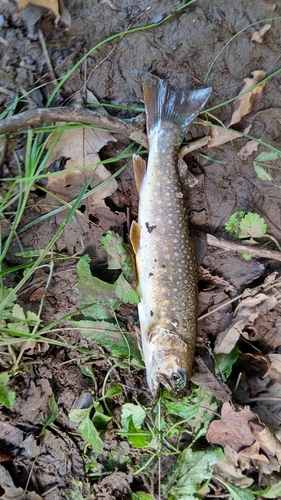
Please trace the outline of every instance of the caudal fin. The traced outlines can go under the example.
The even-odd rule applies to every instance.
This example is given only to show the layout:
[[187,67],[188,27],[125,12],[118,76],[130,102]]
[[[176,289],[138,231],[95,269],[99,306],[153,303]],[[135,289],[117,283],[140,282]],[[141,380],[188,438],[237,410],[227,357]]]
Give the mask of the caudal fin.
[[152,74],[147,74],[144,84],[144,94],[147,119],[148,136],[155,126],[164,121],[171,122],[178,126],[181,132],[182,140],[186,132],[189,125],[195,118],[203,108],[211,94],[212,88],[210,87],[204,89],[194,90],[188,93],[181,91],[175,91],[171,90],[166,82]]

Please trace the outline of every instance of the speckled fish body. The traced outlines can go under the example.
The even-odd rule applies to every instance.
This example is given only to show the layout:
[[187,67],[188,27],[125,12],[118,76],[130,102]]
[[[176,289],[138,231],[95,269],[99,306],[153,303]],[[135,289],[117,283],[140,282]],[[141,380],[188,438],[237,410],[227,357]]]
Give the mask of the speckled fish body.
[[135,161],[135,174],[140,196],[138,223],[132,230],[132,240],[136,253],[136,264],[138,279],[138,290],[140,297],[139,314],[143,355],[146,367],[148,385],[153,395],[157,396],[161,384],[167,388],[171,393],[176,394],[184,388],[191,375],[193,366],[197,326],[197,262],[192,243],[184,204],[180,177],[177,166],[177,153],[189,124],[204,106],[212,89],[203,89],[192,92],[188,95],[170,90],[165,82],[152,75],[148,75],[144,87],[149,145],[149,157],[146,171],[140,159]]

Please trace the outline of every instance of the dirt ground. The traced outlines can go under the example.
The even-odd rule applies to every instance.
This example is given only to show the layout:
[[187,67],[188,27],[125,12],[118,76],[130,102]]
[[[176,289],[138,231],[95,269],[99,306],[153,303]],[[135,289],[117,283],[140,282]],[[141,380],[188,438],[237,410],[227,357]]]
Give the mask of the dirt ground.
[[[51,106],[65,106],[75,94],[87,88],[100,103],[143,108],[143,78],[150,71],[169,81],[174,88],[192,89],[212,85],[213,91],[206,108],[211,110],[208,119],[217,124],[226,123],[232,112],[232,103],[214,107],[236,96],[254,71],[263,71],[267,75],[277,72],[264,86],[262,94],[251,102],[251,108],[233,127],[274,148],[281,150],[280,124],[281,118],[280,28],[281,6],[270,0],[247,1],[243,0],[197,0],[156,27],[131,33],[101,45],[74,71],[54,97]],[[132,498],[132,493],[140,490],[152,493],[151,485],[143,472],[134,477],[130,469],[114,467],[105,473],[94,471],[86,462],[83,444],[76,425],[68,419],[69,410],[87,408],[93,401],[93,380],[82,371],[81,366],[91,366],[95,374],[98,395],[111,364],[106,360],[57,345],[42,343],[32,345],[23,355],[22,360],[8,387],[17,392],[14,407],[0,409],[1,444],[0,497],[4,499]],[[106,38],[125,30],[158,22],[181,6],[180,1],[170,0],[154,1],[64,0],[71,18],[71,27],[61,21],[55,27],[53,14],[49,10],[28,5],[19,19],[16,2],[0,0],[0,45],[1,63],[0,104],[2,112],[17,95],[23,95],[35,88],[14,113],[44,106],[55,85],[86,52]],[[90,350],[94,348],[65,317],[79,309],[81,299],[77,286],[77,256],[88,253],[93,260],[107,260],[99,239],[110,229],[119,232],[127,243],[130,222],[137,218],[138,198],[130,160],[125,170],[113,181],[109,189],[84,206],[84,219],[75,216],[52,249],[62,257],[56,261],[51,280],[45,291],[50,270],[45,266],[37,270],[18,294],[19,305],[37,313],[43,293],[44,299],[41,317],[45,326],[57,321],[54,339]],[[194,187],[186,189],[186,202],[190,221],[200,231],[228,241],[235,240],[226,233],[224,225],[236,210],[258,213],[267,223],[266,233],[281,242],[281,182],[280,159],[270,163],[274,168],[264,167],[273,180],[258,178],[253,159],[267,148],[259,143],[254,153],[241,155],[241,149],[251,139],[240,137],[211,148],[206,146],[185,157],[197,182]],[[199,343],[205,342],[213,348],[229,329],[237,316],[233,315],[239,301],[229,302],[248,288],[256,291],[273,272],[275,279],[281,271],[281,262],[261,255],[246,261],[239,253],[207,244],[207,252],[199,272],[199,317],[226,302],[230,303],[199,321]],[[254,364],[255,355],[279,354],[281,344],[280,293],[275,286],[275,303],[262,308],[248,323],[248,336],[239,341],[240,354],[228,383],[233,394],[232,401],[239,406],[257,398],[268,380],[267,365],[260,360]],[[46,247],[65,217],[64,211],[20,233],[12,242],[4,263],[5,269],[26,262],[17,252],[41,250]],[[117,416],[123,403],[137,400],[149,406],[151,401],[143,370],[116,368],[111,377],[127,390],[113,402],[112,410]],[[122,152],[132,141],[122,133],[104,137],[95,152],[103,161]],[[33,189],[21,223],[21,228],[46,212],[51,203],[40,189]],[[267,425],[280,426],[280,409],[251,402],[246,403]],[[104,454],[95,459],[104,471],[109,455],[118,446],[111,423],[103,438],[106,444]],[[6,146],[1,161],[2,178],[19,175],[10,149]],[[74,186],[73,179],[64,179],[65,188],[52,188],[68,201],[77,197],[85,177]],[[46,416],[52,394],[58,405],[58,415],[55,422],[42,434],[42,421]],[[187,141],[191,142],[206,135],[206,128],[197,121],[188,132]],[[136,307],[124,307],[120,314],[126,327],[137,321]],[[11,136],[13,145],[22,163],[25,149],[25,134]],[[137,116],[135,111],[106,108],[115,118],[128,119]],[[23,275],[20,270],[8,275],[5,286],[15,287]],[[271,27],[259,42],[251,39],[267,23]],[[125,164],[125,159],[113,164],[105,164],[111,174]],[[256,484],[262,473],[258,467],[247,474]],[[60,150],[51,160],[70,158],[70,153]],[[5,351],[3,367],[13,364]],[[278,251],[271,239],[265,249]],[[80,139],[90,144],[92,137],[83,135]],[[280,468],[277,464],[273,472],[279,480]],[[4,179],[0,196],[8,189]],[[154,495],[160,497],[155,483]],[[97,185],[104,174],[90,186]],[[73,493],[73,480],[78,490]],[[281,398],[281,392],[271,396]],[[224,494],[218,489],[215,495]]]

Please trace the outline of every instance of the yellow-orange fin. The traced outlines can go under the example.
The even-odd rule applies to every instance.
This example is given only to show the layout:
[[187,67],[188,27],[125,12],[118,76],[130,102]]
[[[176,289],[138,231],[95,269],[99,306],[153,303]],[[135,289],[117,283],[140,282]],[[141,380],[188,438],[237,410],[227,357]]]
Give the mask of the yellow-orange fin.
[[141,228],[139,224],[135,221],[133,221],[131,225],[130,232],[130,237],[131,243],[135,253],[137,253],[139,246],[140,238],[140,234]]
[[146,169],[146,162],[141,156],[133,154],[133,165],[135,180],[136,186],[139,194],[143,179],[145,175]]

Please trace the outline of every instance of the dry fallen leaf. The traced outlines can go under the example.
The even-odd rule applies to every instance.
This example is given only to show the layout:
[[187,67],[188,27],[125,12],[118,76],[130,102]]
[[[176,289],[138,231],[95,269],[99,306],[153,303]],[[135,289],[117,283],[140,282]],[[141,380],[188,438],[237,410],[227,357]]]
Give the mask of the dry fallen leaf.
[[[95,165],[100,162],[100,158],[97,153],[110,141],[116,142],[116,138],[106,131],[92,128],[80,128],[78,129],[69,129],[64,131],[59,141],[52,152],[49,159],[50,165],[61,158],[66,158],[65,170],[59,175],[49,178],[48,182],[47,189],[60,197],[67,202],[76,198],[80,193],[88,178],[94,173],[94,177],[90,187],[93,188],[111,176],[110,172],[101,164],[97,166]],[[118,187],[116,179],[111,179],[106,185],[98,189],[96,193],[86,198],[85,203],[89,209],[89,213],[94,212],[97,207],[105,207],[104,198],[111,195]],[[51,206],[59,204],[51,195],[46,195],[45,204]],[[87,91],[87,101],[97,101],[95,97],[91,92]],[[88,165],[89,167],[83,168]]]
[[247,142],[241,149],[237,154],[238,157],[243,160],[246,160],[253,152],[257,151],[259,143],[253,140],[249,140],[251,141],[247,141]]
[[[212,289],[215,287],[222,287],[225,292],[230,292],[230,297],[234,297],[236,293],[236,291],[235,287],[222,277],[214,274],[214,275],[207,269],[201,266],[200,265],[198,272],[199,277],[199,281],[204,281],[204,290],[208,289]],[[208,285],[206,289],[206,281],[209,286]]]
[[10,474],[4,466],[0,465],[0,478],[1,498],[7,500],[42,500],[44,499],[35,492],[36,491],[31,491],[27,492],[20,487],[16,487]]
[[227,330],[219,335],[216,340],[214,351],[215,354],[228,354],[233,349],[241,334],[250,340],[252,340],[244,329],[251,329],[254,322],[258,317],[261,311],[272,309],[277,303],[277,297],[260,293],[255,296],[246,298],[241,301],[235,311],[236,318],[234,324]]
[[[52,152],[49,161],[53,164],[65,163],[65,169],[60,173],[48,178],[47,190],[66,202],[73,200],[78,197],[89,178],[94,173],[90,187],[93,188],[105,181],[112,175],[101,163],[98,167],[94,166],[101,161],[97,152],[110,141],[117,141],[109,132],[90,128],[64,130],[62,137]],[[101,236],[111,228],[121,225],[126,219],[125,213],[112,210],[105,204],[104,199],[110,196],[116,190],[118,185],[116,179],[110,179],[105,185],[84,199],[72,220],[68,224],[63,233],[56,242],[56,251],[66,251],[70,254],[86,250],[92,257],[103,258],[106,254],[101,250],[100,241]],[[42,213],[50,212],[55,206],[62,205],[62,201],[55,199],[51,194],[47,194],[40,206]],[[58,227],[62,224],[67,212],[64,210],[54,216],[53,220]],[[97,99],[88,91],[87,100],[93,102]],[[44,229],[46,235],[50,229],[50,221]]]
[[272,413],[278,417],[279,422],[280,422],[281,414],[281,407],[280,403],[281,399],[281,384],[278,382],[274,382],[273,385],[269,385],[264,392],[261,393],[259,398],[259,402],[265,402],[267,411],[271,412]]
[[209,133],[209,134],[211,138],[208,143],[207,147],[210,148],[216,147],[225,143],[233,140],[237,138],[242,137],[242,133],[231,130],[226,129],[228,128],[215,127],[211,127]]
[[273,353],[271,353],[266,356],[269,358],[270,362],[270,366],[268,371],[266,375],[270,377],[273,380],[277,382],[281,383],[281,354]]
[[254,32],[254,33],[251,40],[261,44],[264,40],[264,37],[267,32],[271,27],[271,24],[266,24],[259,30]]
[[[247,134],[251,128],[251,124],[241,131],[228,130],[229,127],[237,123],[245,116],[250,113],[253,108],[262,97],[264,91],[265,83],[263,83],[240,97],[237,98],[232,107],[232,111],[230,117],[225,122],[223,127],[215,127],[209,122],[203,123],[207,126],[210,126],[210,130],[209,134],[211,138],[207,144],[208,148],[215,147],[240,137],[242,133]],[[239,95],[245,92],[266,77],[266,73],[261,70],[256,70],[251,73],[253,77],[244,79],[244,85]]]
[[55,19],[55,24],[57,24],[60,18],[59,5],[59,4],[58,0],[16,0],[18,5],[19,10],[21,11],[27,6],[25,5],[32,4],[41,7],[45,8],[52,11],[56,18]]
[[256,441],[254,444],[240,451],[238,455],[241,458],[252,460],[256,460],[264,462],[269,463],[269,459],[262,453],[260,453],[260,444]]
[[224,403],[221,412],[222,417],[220,421],[217,420],[210,423],[206,438],[210,443],[219,444],[226,447],[229,446],[238,454],[236,458],[243,459],[248,459],[262,461],[268,463],[270,458],[275,455],[280,463],[281,457],[281,443],[272,429],[267,425],[260,422],[259,417],[255,414],[247,407],[239,411],[233,410],[229,403]]
[[277,437],[272,429],[268,426],[263,424],[261,429],[261,424],[258,425],[254,422],[250,422],[249,424],[252,434],[256,440],[263,449],[264,452],[270,457],[275,455],[277,458],[279,463],[281,463],[281,443]]
[[201,357],[196,357],[195,370],[192,377],[192,382],[201,387],[205,390],[207,394],[212,394],[220,401],[224,402],[231,401],[231,392],[227,385],[220,379],[215,375],[213,367],[207,365],[208,361],[209,360],[205,360]]
[[266,0],[265,3],[264,8],[269,11],[274,12],[276,8],[276,2],[275,4],[274,0]]
[[219,444],[222,446],[229,445],[237,452],[238,452],[245,447],[251,446],[255,440],[249,427],[248,423],[252,420],[257,420],[257,416],[249,410],[249,406],[240,411],[234,411],[229,403],[225,402],[222,407],[221,414],[221,419],[212,421],[206,435],[207,439],[210,443]]
[[226,481],[240,488],[247,488],[253,484],[253,479],[247,477],[243,475],[242,471],[249,468],[249,460],[241,459],[237,452],[230,446],[226,445],[224,448],[225,461],[217,461],[215,468],[215,472]]
[[[232,107],[231,117],[225,122],[225,126],[229,127],[239,122],[241,118],[249,114],[258,101],[262,98],[266,83],[263,83],[240,97],[237,98]],[[252,72],[252,78],[247,77],[244,80],[245,83],[239,95],[245,92],[252,87],[257,84],[266,77],[266,72],[261,70],[257,70]]]

